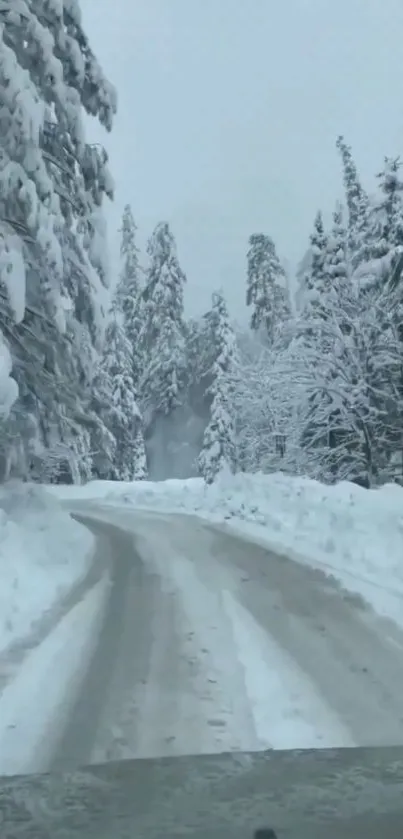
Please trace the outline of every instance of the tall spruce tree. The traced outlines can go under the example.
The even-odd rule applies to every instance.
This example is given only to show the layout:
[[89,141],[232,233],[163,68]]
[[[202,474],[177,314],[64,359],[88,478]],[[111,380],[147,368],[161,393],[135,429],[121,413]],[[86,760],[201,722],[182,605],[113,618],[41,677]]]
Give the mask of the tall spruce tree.
[[249,240],[249,250],[247,256],[247,291],[246,300],[247,306],[252,307],[251,328],[256,331],[263,331],[264,336],[270,344],[274,339],[276,328],[289,314],[290,310],[287,291],[285,286],[286,274],[278,258],[273,240],[269,236],[262,234],[253,234]]
[[341,156],[343,171],[343,177],[348,215],[348,246],[352,269],[357,268],[362,262],[367,260],[369,254],[368,221],[370,210],[370,204],[368,196],[361,183],[353,157],[351,148],[340,134],[337,140],[336,145]]
[[[324,260],[324,273],[327,278],[327,291],[323,301],[323,307],[330,312],[337,310],[353,315],[356,308],[356,294],[353,288],[351,277],[351,271],[348,252],[348,240],[347,231],[343,221],[343,208],[339,203],[333,214],[333,223],[330,235],[328,239]],[[346,323],[340,328],[349,330],[348,324]],[[344,305],[340,306],[341,297]]]
[[355,277],[358,287],[366,299],[365,305],[369,305],[369,299],[375,297],[390,285],[391,275],[393,278],[392,286],[400,285],[400,277],[402,272],[401,257],[400,251],[403,244],[403,183],[400,177],[400,160],[385,157],[383,170],[378,175],[378,182],[380,191],[373,203],[368,214],[366,235],[364,241],[364,245],[358,253],[358,268],[355,273]]
[[126,336],[131,346],[133,369],[132,373],[135,386],[137,391],[143,369],[143,361],[141,355],[140,335],[143,322],[142,317],[142,270],[139,263],[139,251],[136,244],[136,234],[137,230],[132,211],[131,206],[126,204],[123,213],[121,231],[121,243],[120,252],[122,264],[119,279],[112,302],[112,312],[116,317],[121,319]]
[[82,27],[78,3],[19,3],[3,11],[0,38],[0,85],[2,92],[2,112],[0,116],[0,234],[11,252],[14,277],[5,265],[0,277],[0,326],[10,347],[20,396],[13,410],[11,437],[19,440],[19,471],[27,475],[31,463],[35,476],[40,478],[40,452],[76,451],[76,462],[59,466],[64,477],[68,471],[71,479],[88,476],[89,452],[88,408],[91,381],[102,329],[98,292],[101,284],[107,281],[107,261],[104,246],[104,225],[101,209],[103,194],[113,195],[105,151],[84,141],[83,111],[93,114],[110,130],[116,105],[114,90],[103,77]]
[[121,231],[121,243],[120,252],[122,263],[121,271],[114,298],[114,308],[121,313],[126,334],[132,345],[134,351],[138,341],[141,322],[141,306],[142,272],[139,262],[139,251],[136,244],[136,235],[137,229],[130,204],[126,205],[123,213]]
[[118,480],[127,481],[143,479],[147,476],[147,468],[142,419],[137,402],[137,393],[133,375],[132,347],[123,327],[116,318],[112,317],[106,332],[102,369],[104,377],[109,383],[109,403],[106,407],[104,422],[112,434],[116,443],[113,461],[113,477]]
[[143,325],[140,337],[140,348],[144,370],[140,382],[140,402],[143,407],[147,426],[159,414],[169,415],[179,405],[186,378],[184,303],[184,288],[186,277],[179,263],[175,241],[167,223],[160,223],[155,229],[148,244],[149,266],[142,295],[143,307],[142,311]]
[[214,349],[214,360],[211,372],[211,383],[208,393],[211,400],[210,419],[204,434],[202,450],[198,459],[198,467],[200,473],[207,483],[212,483],[219,473],[226,469],[233,473],[236,468],[236,433],[231,388],[237,356],[236,338],[229,317],[226,302],[222,294],[218,293],[213,296],[213,306],[209,317],[212,341]]
[[310,267],[305,273],[305,291],[303,305],[303,313],[306,318],[324,316],[324,302],[329,289],[329,276],[326,269],[328,238],[324,228],[322,213],[319,210],[314,221],[314,228],[310,238],[311,252],[311,262]]

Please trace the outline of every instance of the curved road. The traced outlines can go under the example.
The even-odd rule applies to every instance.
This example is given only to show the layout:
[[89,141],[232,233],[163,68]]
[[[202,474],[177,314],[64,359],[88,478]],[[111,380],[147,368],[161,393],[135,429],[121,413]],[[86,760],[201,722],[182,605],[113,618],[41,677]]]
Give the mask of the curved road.
[[97,646],[53,758],[51,769],[63,770],[86,764],[137,757],[154,757],[255,750],[288,745],[284,739],[289,728],[298,726],[301,742],[290,742],[289,746],[322,745],[323,732],[334,731],[334,743],[324,745],[403,745],[403,633],[371,612],[360,599],[341,590],[337,583],[320,572],[274,555],[263,548],[235,537],[224,529],[188,516],[156,514],[88,506],[77,517],[94,531],[110,561],[112,584]]

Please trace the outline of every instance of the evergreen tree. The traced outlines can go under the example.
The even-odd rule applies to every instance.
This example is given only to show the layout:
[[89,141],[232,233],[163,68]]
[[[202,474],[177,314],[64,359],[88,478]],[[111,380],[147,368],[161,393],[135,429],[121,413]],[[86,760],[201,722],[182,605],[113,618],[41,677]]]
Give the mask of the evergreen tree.
[[380,189],[380,198],[373,208],[369,218],[370,237],[372,244],[370,255],[372,259],[381,259],[403,244],[403,183],[399,178],[400,163],[399,159],[391,159],[386,157],[383,170],[378,175],[378,181]]
[[347,232],[343,223],[343,210],[341,204],[338,204],[333,214],[333,226],[328,241],[324,261],[324,272],[333,280],[332,287],[339,287],[340,283],[344,285],[348,278]]
[[345,142],[343,137],[339,136],[336,144],[342,158],[343,176],[348,214],[348,246],[352,267],[356,268],[368,258],[368,219],[370,208],[368,196],[361,184],[350,146]]
[[[328,241],[324,261],[324,273],[327,278],[328,289],[326,297],[323,301],[323,307],[328,310],[331,315],[337,307],[341,312],[340,301],[343,300],[343,310],[352,317],[356,307],[356,296],[353,292],[347,242],[347,232],[343,222],[343,213],[342,206],[338,205],[333,215],[333,226]],[[340,324],[341,330],[349,330],[349,323]]]
[[113,458],[112,477],[117,480],[128,481],[143,479],[147,476],[147,470],[142,418],[137,403],[137,396],[133,374],[132,348],[123,328],[113,316],[106,331],[102,368],[102,373],[108,383],[109,398],[104,421],[116,442]]
[[119,480],[119,474],[116,466],[117,454],[117,440],[110,428],[113,424],[113,382],[109,373],[104,368],[104,362],[99,367],[92,383],[90,409],[95,419],[91,427],[91,442],[92,472],[94,477],[100,480]]
[[81,26],[79,4],[67,4],[53,3],[21,4],[3,12],[0,39],[0,85],[2,93],[0,124],[0,233],[11,257],[0,273],[0,326],[9,343],[20,394],[13,410],[10,433],[14,439],[25,438],[23,446],[18,445],[22,458],[19,468],[26,475],[30,459],[35,461],[35,475],[40,478],[40,451],[76,451],[80,463],[60,467],[82,477],[87,476],[90,451],[85,449],[90,437],[86,424],[89,395],[95,357],[93,351],[101,336],[101,315],[98,300],[99,284],[106,281],[107,265],[104,243],[104,224],[100,208],[104,194],[113,195],[105,152],[84,142],[83,110],[98,118],[110,130],[115,109],[115,93],[103,77]]
[[203,447],[198,460],[199,472],[207,483],[212,483],[217,475],[225,468],[234,473],[236,466],[236,444],[235,425],[233,415],[231,384],[237,357],[237,351],[235,335],[230,322],[226,303],[221,293],[213,296],[213,306],[210,319],[215,356],[211,372],[212,382],[209,389],[209,395],[211,400],[210,415],[210,420],[204,434]]
[[180,403],[186,377],[184,306],[183,296],[186,277],[179,264],[174,238],[167,223],[159,223],[153,233],[147,247],[150,263],[142,296],[143,304],[142,314],[143,325],[140,337],[140,349],[144,366],[144,370],[140,383],[140,400],[149,424],[159,414],[169,415]]
[[295,303],[297,312],[303,311],[308,291],[309,274],[312,266],[312,255],[311,248],[308,248],[303,257],[297,266],[296,275],[296,284]]
[[349,232],[352,233],[357,227],[362,209],[365,194],[359,179],[357,168],[354,161],[351,148],[344,140],[341,134],[337,140],[336,145],[342,159],[343,171],[343,179],[345,188],[348,213],[348,220]]
[[249,250],[247,256],[248,271],[247,276],[247,293],[246,300],[247,306],[253,306],[251,318],[251,328],[256,331],[264,329],[264,333],[270,344],[274,339],[275,329],[289,315],[290,309],[285,283],[286,275],[277,255],[274,243],[270,237],[263,234],[253,234],[249,240]]
[[210,318],[210,311],[205,316],[198,320],[192,319],[186,322],[185,327],[185,338],[186,372],[187,386],[203,387],[206,391],[209,382],[209,378],[214,358],[214,347],[212,341]]
[[121,319],[126,336],[132,346],[133,378],[137,390],[143,370],[143,361],[141,355],[140,337],[142,326],[142,287],[141,278],[142,270],[139,264],[139,253],[136,243],[136,234],[137,230],[130,205],[126,205],[123,213],[121,231],[121,244],[120,253],[122,261],[122,266],[119,279],[112,302],[112,312],[114,316]]
[[367,234],[365,240],[365,246],[359,252],[359,264],[355,277],[361,292],[367,298],[375,296],[390,283],[391,275],[395,274],[392,286],[400,283],[399,253],[403,243],[403,184],[399,176],[400,160],[386,157],[383,170],[378,174],[380,193],[370,210],[367,221]]
[[[342,311],[345,316],[342,326],[339,322],[340,305],[341,297],[345,303],[349,283],[346,247],[346,234],[342,222],[342,212],[339,206],[333,216],[333,226],[330,236],[325,232],[321,213],[317,213],[311,238],[312,264],[307,279],[308,294],[306,298],[303,312],[298,325],[299,330],[298,339],[292,350],[298,349],[298,353],[309,370],[313,359],[331,357],[336,350],[336,342],[334,330],[349,330],[351,325],[348,315],[351,311],[343,306]],[[324,364],[328,374],[328,378],[322,388],[306,387],[305,393],[298,410],[302,412],[300,417],[301,435],[297,444],[304,451],[311,453],[311,461],[322,456],[322,452],[335,448],[343,432],[340,428],[339,414],[329,394],[334,369]],[[323,415],[327,415],[328,423],[323,423]]]
[[324,229],[321,214],[317,216],[309,250],[298,270],[300,285],[297,303],[298,317],[289,321],[293,339],[287,342],[275,341],[270,347],[260,347],[256,358],[249,354],[243,357],[231,405],[235,410],[238,455],[244,469],[272,471],[278,469],[293,474],[303,474],[323,481],[352,480],[368,488],[390,479],[403,481],[403,436],[401,420],[403,404],[402,345],[403,341],[401,276],[403,271],[402,224],[402,190],[399,161],[386,158],[384,168],[379,176],[380,196],[370,202],[359,181],[349,148],[340,140],[338,144],[343,157],[349,223],[346,230],[341,207],[337,206],[329,235]]
[[400,177],[401,162],[399,158],[391,158],[385,157],[383,170],[378,175],[378,181],[381,193],[381,201],[378,205],[378,212],[380,219],[380,231],[381,247],[386,253],[392,248],[403,245],[403,183]]
[[136,243],[136,226],[130,205],[126,205],[123,214],[121,231],[121,244],[120,253],[123,265],[114,297],[113,306],[114,310],[122,314],[126,335],[131,343],[134,355],[138,352],[138,345],[141,323],[141,269],[139,263],[139,253]]
[[314,230],[310,237],[311,251],[311,264],[309,269],[305,273],[305,291],[303,305],[303,313],[305,318],[316,317],[323,317],[324,313],[324,302],[329,290],[329,276],[326,269],[328,238],[327,234],[325,233],[322,214],[318,211],[314,223]]

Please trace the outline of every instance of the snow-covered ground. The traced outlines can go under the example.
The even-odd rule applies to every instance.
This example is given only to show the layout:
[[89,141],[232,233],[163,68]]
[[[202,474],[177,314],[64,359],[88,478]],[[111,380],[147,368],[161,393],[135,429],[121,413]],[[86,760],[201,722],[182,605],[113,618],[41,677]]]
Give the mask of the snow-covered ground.
[[321,569],[338,579],[346,589],[363,596],[379,614],[389,617],[403,626],[403,489],[393,484],[369,491],[347,482],[330,487],[305,478],[291,478],[278,473],[270,475],[251,475],[223,476],[214,486],[206,487],[200,479],[166,481],[157,483],[140,482],[129,485],[109,482],[92,482],[82,487],[59,487],[54,490],[60,498],[73,502],[85,499],[115,505],[128,505],[138,508],[192,513],[216,522],[227,522],[229,527],[241,535],[265,545],[273,551]]
[[0,774],[10,774],[44,768],[52,745],[49,738],[51,716],[57,712],[59,721],[67,711],[69,696],[74,694],[74,689],[91,647],[92,632],[105,588],[105,581],[101,580],[75,607],[63,613],[68,596],[86,577],[94,557],[95,540],[90,532],[71,518],[54,496],[41,487],[11,482],[0,489]]
[[[355,746],[352,734],[319,694],[316,686],[291,654],[279,644],[240,600],[236,564],[229,568],[216,561],[220,551],[215,545],[215,558],[209,557],[209,532],[195,527],[193,519],[186,525],[182,518],[171,525],[167,517],[160,520],[143,518],[135,523],[137,545],[147,565],[152,567],[158,578],[165,581],[164,590],[176,599],[175,622],[179,631],[171,635],[169,622],[160,623],[164,610],[164,599],[154,606],[156,614],[149,616],[153,622],[153,636],[160,641],[155,645],[145,693],[138,705],[141,709],[139,726],[140,740],[136,745],[136,755],[143,757],[162,755],[166,748],[165,737],[174,742],[174,754],[216,753],[222,751]],[[197,668],[191,666],[188,678],[181,681],[174,663],[179,660],[197,663]],[[176,673],[174,695],[171,686],[160,682],[164,664],[168,659],[170,672]],[[248,556],[262,554],[251,545]],[[224,540],[230,556],[233,546]],[[116,510],[110,517],[116,522]],[[267,614],[272,613],[268,601]],[[183,549],[188,545],[188,557]]]
[[0,695],[0,775],[10,775],[46,771],[64,723],[67,719],[96,642],[109,584],[107,578],[102,578],[73,609],[64,616],[55,628],[40,645],[34,648],[22,666]]
[[[244,539],[273,551],[273,579],[282,577],[281,555],[318,568],[339,580],[344,587],[363,596],[377,612],[403,625],[403,490],[391,485],[370,492],[348,483],[327,487],[313,481],[275,474],[224,476],[209,488],[200,480],[126,483],[93,482],[81,487],[6,486],[0,493],[0,774],[45,769],[63,723],[67,719],[98,636],[110,583],[103,578],[58,621],[15,671],[7,672],[7,654],[19,642],[28,644],[44,615],[55,610],[75,584],[85,578],[93,559],[94,543],[92,535],[68,516],[68,510],[91,508],[94,516],[124,531],[134,530],[146,559],[150,551],[160,571],[156,578],[167,576],[169,598],[160,590],[161,603],[155,611],[160,622],[165,608],[167,625],[154,626],[153,656],[166,642],[175,661],[175,648],[168,632],[172,618],[168,604],[174,591],[190,621],[183,633],[189,662],[202,661],[199,676],[212,663],[198,694],[189,675],[187,692],[177,696],[172,707],[182,707],[172,748],[190,739],[183,727],[184,710],[193,726],[195,742],[204,737],[216,709],[220,710],[220,726],[235,695],[245,720],[252,714],[254,735],[248,740],[248,727],[229,716],[220,741],[222,748],[279,748],[354,745],[354,740],[317,690],[321,679],[312,679],[289,650],[253,617],[253,608],[240,598],[234,545],[221,548],[230,553],[217,564],[217,556],[208,557],[211,532],[196,521],[163,515],[149,528],[149,513],[185,513],[215,522]],[[168,693],[160,688],[161,673],[157,668],[146,684],[150,696],[143,706],[150,715],[156,701],[158,706],[145,734],[155,732],[155,754],[161,747],[155,720],[161,717],[161,731],[167,728],[158,704]],[[365,668],[353,667],[348,677],[359,682],[351,687],[351,697],[365,696],[365,675],[372,666],[378,678],[379,661],[367,662]],[[234,672],[245,687],[235,689],[230,677]],[[373,693],[369,711],[377,717],[377,698]],[[266,555],[254,548],[256,561],[266,563]],[[385,654],[385,671],[397,673]],[[126,552],[130,562],[133,541],[128,538]],[[209,711],[203,728],[204,704]],[[242,744],[234,735],[242,729]]]
[[8,484],[0,489],[0,658],[4,656],[15,644],[28,639],[45,615],[58,606],[74,584],[84,577],[92,561],[94,544],[94,539],[88,530],[73,520],[61,507],[56,498],[42,488],[21,484]]

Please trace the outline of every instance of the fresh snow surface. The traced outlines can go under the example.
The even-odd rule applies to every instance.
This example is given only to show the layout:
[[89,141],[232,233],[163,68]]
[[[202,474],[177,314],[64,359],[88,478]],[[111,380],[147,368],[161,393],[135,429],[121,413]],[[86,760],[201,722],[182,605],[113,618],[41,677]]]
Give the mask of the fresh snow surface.
[[103,614],[103,607],[109,587],[109,581],[106,576],[63,618],[41,644],[32,651],[16,676],[6,687],[0,695],[0,775],[10,775],[46,771],[64,723],[67,719],[95,645]]
[[341,747],[351,747],[355,745],[348,732],[323,702],[309,679],[286,652],[282,649],[265,633],[252,616],[227,590],[224,594],[224,608],[231,621],[238,653],[237,657],[243,668],[245,686],[260,748],[285,749],[332,747],[336,744]]
[[73,520],[61,507],[56,498],[42,488],[23,484],[7,484],[0,489],[0,656],[16,643],[28,638],[46,611],[56,607],[76,582],[86,574],[92,560],[94,545],[93,537],[88,530]]
[[[193,514],[221,524],[250,542],[258,542],[275,552],[318,567],[338,578],[345,587],[364,596],[379,612],[402,623],[403,584],[401,565],[403,526],[403,491],[394,485],[370,492],[347,483],[327,487],[310,480],[277,475],[225,475],[209,488],[200,480],[125,483],[93,482],[81,487],[53,487],[46,490],[30,486],[10,485],[0,490],[0,547],[1,556],[0,617],[0,653],[17,640],[25,640],[45,610],[51,608],[88,569],[93,549],[92,536],[67,516],[59,502],[71,508],[92,504],[95,517],[144,535],[144,550],[151,553],[159,575],[169,583],[167,590],[179,592],[187,657],[200,662],[193,687],[179,696],[180,715],[174,723],[178,746],[202,740],[201,748],[210,750],[352,746],[349,734],[317,693],[315,685],[296,663],[261,627],[235,596],[231,568],[224,571],[208,561],[208,537],[199,554],[207,562],[190,562],[186,549],[186,527],[162,516],[150,533],[147,514],[141,521],[140,511]],[[99,634],[110,583],[103,578],[30,653],[0,694],[0,774],[45,770],[73,704]],[[147,755],[154,737],[155,754],[162,748],[158,733],[166,728],[161,702],[165,702],[158,662],[151,659],[142,712],[144,716],[140,746]],[[208,721],[226,719],[226,727],[217,733]],[[194,539],[194,523],[189,519],[189,539]]]
[[[205,558],[205,563],[187,559],[184,547],[187,533],[192,539],[193,527],[190,521],[188,530],[180,528],[181,541],[177,542],[173,534],[171,542],[166,529],[166,519],[162,526],[155,521],[151,533],[143,540],[150,524],[146,518],[136,529],[138,549],[164,583],[162,590],[176,601],[175,623],[178,635],[166,640],[154,624],[155,644],[150,662],[147,683],[140,698],[136,697],[136,705],[140,710],[135,747],[135,757],[157,757],[167,753],[175,755],[296,748],[351,747],[355,745],[350,733],[319,695],[314,685],[297,664],[262,628],[251,613],[240,603],[233,591],[232,574],[207,558],[201,534],[197,535],[200,559]],[[198,662],[191,672],[191,678],[173,686],[160,680],[162,675],[173,666],[178,652],[174,642],[183,638],[179,651],[180,661]],[[111,510],[109,520],[127,526],[123,517]],[[165,612],[162,604],[156,603],[158,618]],[[175,746],[165,753],[167,740]]]
[[370,491],[347,482],[327,486],[306,478],[291,477],[277,473],[269,475],[258,474],[254,475],[242,474],[223,477],[211,486],[206,486],[201,479],[175,480],[155,483],[142,481],[137,483],[91,482],[81,487],[54,487],[59,498],[70,501],[89,500],[115,505],[172,512],[192,513],[216,522],[224,522],[241,536],[265,545],[272,551],[319,568],[338,579],[344,588],[363,597],[379,613],[403,625],[403,489],[394,484]]

